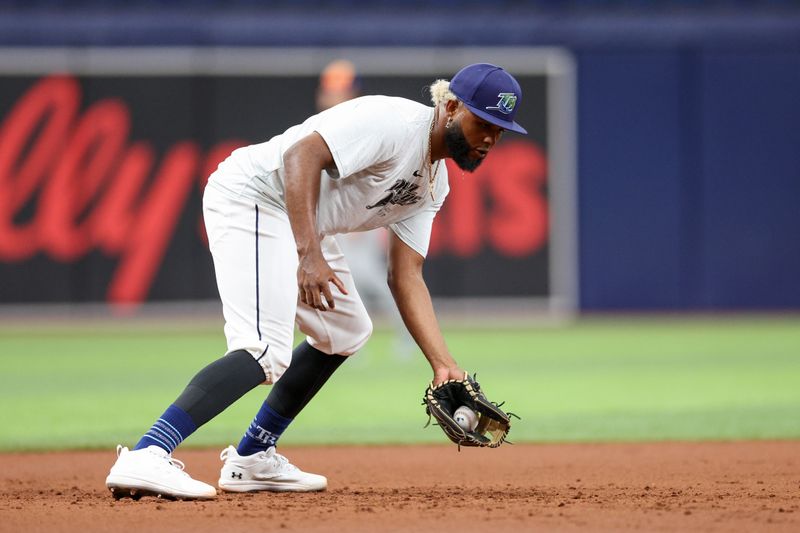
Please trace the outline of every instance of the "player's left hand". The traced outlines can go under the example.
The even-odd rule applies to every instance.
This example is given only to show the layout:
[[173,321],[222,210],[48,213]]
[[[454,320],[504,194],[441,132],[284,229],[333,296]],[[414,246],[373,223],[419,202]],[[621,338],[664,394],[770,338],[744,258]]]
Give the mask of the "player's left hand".
[[462,380],[465,374],[464,370],[457,366],[451,367],[443,367],[435,369],[432,383],[435,387],[445,381],[452,380]]
[[[464,372],[459,379],[451,379],[436,385],[432,384],[427,387],[423,400],[428,415],[434,418],[449,439],[459,446],[498,447],[505,441],[510,429],[510,417],[515,415],[503,411],[499,405],[488,400],[475,380]],[[466,406],[477,414],[478,419],[476,428],[471,431],[460,426],[454,418],[455,411],[462,406]]]

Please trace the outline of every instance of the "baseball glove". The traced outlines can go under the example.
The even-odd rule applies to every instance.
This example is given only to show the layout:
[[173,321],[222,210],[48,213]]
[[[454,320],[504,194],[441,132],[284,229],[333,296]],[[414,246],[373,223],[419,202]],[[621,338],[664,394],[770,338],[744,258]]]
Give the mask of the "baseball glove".
[[[429,418],[427,427],[433,417],[449,439],[459,446],[469,446],[497,448],[505,441],[510,429],[510,416],[517,416],[500,410],[500,405],[488,400],[476,380],[465,373],[463,380],[447,380],[435,386],[431,383],[426,389],[423,401]],[[454,412],[461,406],[466,406],[477,414],[478,421],[474,431],[470,431],[461,427],[454,418]]]

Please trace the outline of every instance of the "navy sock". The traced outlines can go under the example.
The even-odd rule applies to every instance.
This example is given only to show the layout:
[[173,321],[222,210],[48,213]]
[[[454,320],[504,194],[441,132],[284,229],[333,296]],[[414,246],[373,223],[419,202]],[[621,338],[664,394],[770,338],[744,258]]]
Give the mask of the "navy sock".
[[144,434],[134,449],[137,450],[153,445],[157,446],[167,451],[167,453],[172,453],[180,443],[197,429],[197,425],[185,411],[173,404],[164,413],[153,425],[148,432]]
[[271,447],[276,445],[278,439],[293,419],[284,417],[273,410],[265,401],[237,447],[237,453],[242,456],[252,455],[260,451],[264,451]]

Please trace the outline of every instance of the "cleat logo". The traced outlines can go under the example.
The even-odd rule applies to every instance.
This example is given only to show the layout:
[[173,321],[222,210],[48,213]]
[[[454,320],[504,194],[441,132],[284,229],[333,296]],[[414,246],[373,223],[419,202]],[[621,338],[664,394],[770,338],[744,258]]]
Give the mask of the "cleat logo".
[[239,473],[235,472],[231,472],[231,478],[237,478],[241,480],[242,478],[242,474],[240,471]]

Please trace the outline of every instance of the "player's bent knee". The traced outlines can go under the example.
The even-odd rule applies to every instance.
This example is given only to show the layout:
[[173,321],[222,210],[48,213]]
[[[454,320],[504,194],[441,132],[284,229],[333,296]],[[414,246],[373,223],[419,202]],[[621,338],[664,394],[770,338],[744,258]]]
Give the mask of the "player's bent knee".
[[373,331],[373,324],[367,315],[360,323],[358,330],[353,332],[353,333],[348,339],[349,341],[347,346],[343,346],[337,353],[341,355],[353,355],[365,345],[369,339]]
[[[367,312],[363,310],[359,313],[348,314],[346,318],[340,317],[334,320],[302,324],[300,328],[307,336],[309,344],[319,351],[331,355],[339,355],[348,356],[355,353],[364,346],[372,334],[373,328],[372,322]],[[321,312],[322,318],[326,318]]]
[[342,332],[338,335],[333,335],[332,341],[328,353],[336,354],[346,356],[353,355],[364,346],[372,334],[373,326],[371,319],[365,312],[352,320],[348,321],[346,332]]

